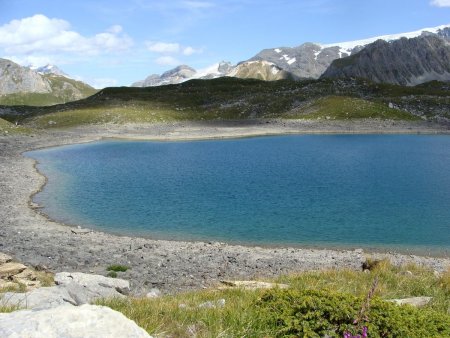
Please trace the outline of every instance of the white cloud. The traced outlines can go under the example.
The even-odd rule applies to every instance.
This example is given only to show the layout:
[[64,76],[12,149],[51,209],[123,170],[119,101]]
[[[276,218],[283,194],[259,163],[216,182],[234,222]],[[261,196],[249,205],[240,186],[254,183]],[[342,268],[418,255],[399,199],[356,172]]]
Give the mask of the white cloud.
[[195,48],[191,46],[183,46],[178,43],[157,42],[151,41],[146,41],[145,44],[148,50],[155,53],[166,54],[164,55],[171,54],[182,54],[186,56],[189,56],[193,54],[199,54],[203,52],[203,48]]
[[70,23],[64,20],[55,18],[49,18],[40,14],[25,18],[18,20],[13,20],[6,24],[0,27],[0,46],[6,53],[28,55],[43,53],[45,54],[66,53],[96,55],[106,52],[123,51],[129,49],[133,43],[132,39],[126,35],[122,34],[122,27],[118,25],[112,26],[106,31],[90,37],[83,36],[77,32],[70,29]]
[[450,7],[450,0],[433,0],[432,2],[431,0],[431,5],[439,7]]
[[178,65],[182,62],[179,61],[175,58],[171,56],[161,56],[155,60],[157,64],[165,66],[171,66]]
[[187,56],[194,54],[199,54],[203,52],[203,49],[196,49],[190,46],[186,46],[188,47],[183,48],[183,52],[182,53]]
[[178,53],[180,50],[180,45],[177,43],[154,42],[153,42],[146,42],[147,49],[150,51],[158,53]]

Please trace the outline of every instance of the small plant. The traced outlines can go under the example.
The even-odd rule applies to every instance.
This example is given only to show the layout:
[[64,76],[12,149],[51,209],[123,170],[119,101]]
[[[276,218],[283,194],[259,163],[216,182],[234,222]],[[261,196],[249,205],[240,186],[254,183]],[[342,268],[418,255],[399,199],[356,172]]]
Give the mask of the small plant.
[[128,270],[129,268],[128,266],[122,265],[111,265],[106,268],[107,271],[120,272],[124,272]]
[[117,272],[113,271],[109,271],[107,275],[107,277],[116,278],[117,278]]
[[361,332],[361,334],[354,335],[348,331],[344,332],[344,338],[368,338],[367,332],[368,332],[367,322],[369,322],[369,319],[367,315],[370,305],[370,301],[374,294],[376,288],[378,284],[378,277],[376,277],[368,294],[365,300],[362,305],[357,317],[353,323],[356,328],[356,332]]

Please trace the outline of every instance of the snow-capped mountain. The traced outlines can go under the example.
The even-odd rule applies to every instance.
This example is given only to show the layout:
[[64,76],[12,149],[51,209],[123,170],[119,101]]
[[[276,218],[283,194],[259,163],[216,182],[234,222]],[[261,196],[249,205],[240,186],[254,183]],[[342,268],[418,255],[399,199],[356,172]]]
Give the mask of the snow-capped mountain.
[[174,68],[160,75],[156,74],[152,74],[145,79],[134,83],[130,86],[135,87],[146,87],[180,83],[192,79],[210,79],[220,77],[227,75],[230,71],[232,67],[231,63],[223,61],[204,69],[196,70],[186,65],[181,65]]
[[67,78],[72,78],[64,72],[59,68],[57,66],[50,64],[46,64],[48,65],[37,67],[30,67],[30,69],[31,69],[42,75],[47,74],[61,76],[63,76]]
[[359,52],[366,46],[371,43],[378,40],[392,41],[397,40],[403,37],[410,38],[414,38],[423,35],[436,35],[446,40],[450,40],[450,25],[444,25],[436,27],[423,29],[411,32],[373,37],[367,39],[327,44],[313,43],[308,42],[296,47],[281,47],[265,49],[247,61],[248,62],[259,60],[271,62],[286,71],[291,73],[300,78],[319,78],[326,70],[334,60],[349,56]]
[[450,42],[450,24],[410,32],[380,36],[359,40],[325,44],[307,42],[295,47],[281,47],[265,49],[253,57],[234,66],[228,62],[218,63],[202,70],[196,70],[186,65],[182,65],[160,75],[152,74],[144,80],[133,83],[132,86],[140,87],[155,86],[180,83],[192,79],[208,79],[226,76],[245,78],[253,78],[265,80],[276,80],[289,78],[296,79],[309,78],[318,79],[329,68],[333,61],[354,55],[361,51],[367,46],[378,40],[383,40],[387,42],[396,41],[402,38],[412,39],[420,36],[433,35]]

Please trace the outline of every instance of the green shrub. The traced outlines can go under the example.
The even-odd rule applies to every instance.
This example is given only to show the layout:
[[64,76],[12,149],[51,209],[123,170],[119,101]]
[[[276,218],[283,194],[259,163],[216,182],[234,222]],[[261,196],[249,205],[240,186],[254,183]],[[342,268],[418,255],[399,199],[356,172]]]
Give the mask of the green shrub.
[[114,271],[110,271],[109,273],[108,271],[107,277],[115,278],[119,275],[116,274],[118,273]]
[[[276,329],[276,336],[281,337],[321,337],[325,336],[334,337],[342,337],[344,332],[361,333],[356,331],[354,321],[363,302],[364,298],[342,293],[338,293],[331,291],[325,291],[307,290],[303,291],[293,290],[272,290],[265,293],[257,303],[269,317]],[[370,300],[370,306],[366,313],[367,321],[363,324],[368,327],[368,337],[450,337],[450,315],[441,313],[428,309],[417,309],[410,306],[399,306],[376,297]]]
[[109,265],[106,270],[108,271],[123,272],[127,271],[129,268],[128,266],[122,265]]

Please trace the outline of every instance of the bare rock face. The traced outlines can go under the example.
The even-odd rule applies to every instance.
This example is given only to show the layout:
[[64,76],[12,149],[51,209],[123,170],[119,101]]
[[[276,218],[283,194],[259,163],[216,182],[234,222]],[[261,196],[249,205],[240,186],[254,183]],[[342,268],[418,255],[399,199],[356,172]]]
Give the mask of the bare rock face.
[[141,328],[133,321],[127,318],[122,314],[107,307],[90,305],[85,304],[79,307],[65,306],[64,305],[49,309],[27,310],[23,310],[5,314],[0,314],[0,337],[7,338],[25,337],[42,338],[58,337],[75,338],[89,338],[110,337],[133,338],[151,338],[146,331]]
[[324,48],[317,44],[311,43],[305,43],[297,47],[283,47],[272,49],[265,49],[250,59],[249,61],[267,61],[272,63],[281,69],[294,75],[299,78],[319,78],[322,73],[326,70],[333,60],[350,55],[350,52],[342,53],[340,47],[336,46]]
[[19,65],[9,60],[4,59],[0,59],[0,95],[31,92],[36,93],[50,93],[51,89],[50,82],[34,71],[28,68]]
[[357,54],[341,59],[334,61],[321,77],[323,78],[356,77],[366,78],[379,83],[388,83],[402,85],[416,85],[433,80],[446,81],[450,81],[450,42],[434,34],[426,34],[419,37],[410,39],[404,38],[390,42],[379,40],[367,46]]
[[295,77],[287,71],[283,70],[273,63],[265,61],[248,61],[237,65],[228,75],[229,76],[241,78],[250,78],[262,80],[267,81],[272,81],[284,79],[291,79]]

